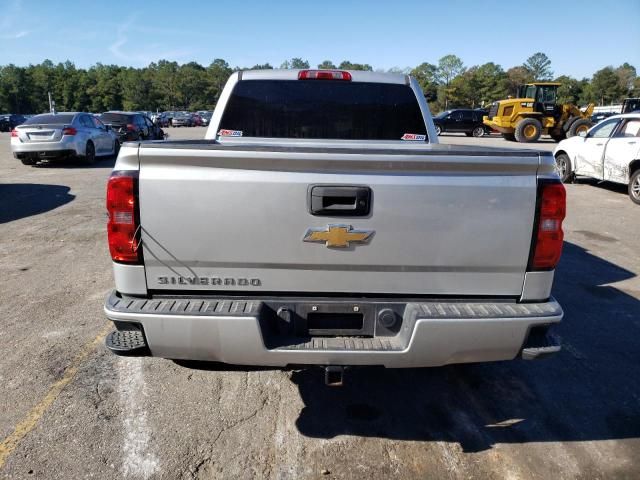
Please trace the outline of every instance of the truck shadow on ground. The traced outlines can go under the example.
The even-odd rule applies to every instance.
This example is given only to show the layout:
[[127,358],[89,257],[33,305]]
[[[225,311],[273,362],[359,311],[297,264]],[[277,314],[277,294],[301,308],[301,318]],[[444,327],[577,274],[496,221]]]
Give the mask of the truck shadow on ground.
[[43,213],[52,210],[68,203],[75,199],[75,195],[69,193],[70,188],[62,185],[34,184],[0,184],[0,224],[6,223],[23,218]]
[[563,258],[556,274],[554,294],[565,310],[565,320],[555,329],[564,350],[553,358],[537,362],[520,361],[461,365],[415,370],[355,369],[346,374],[346,385],[341,388],[325,387],[320,369],[295,370],[291,380],[298,386],[304,405],[296,424],[301,434],[316,438],[331,438],[342,434],[403,440],[442,441],[459,443],[465,452],[485,451],[498,443],[607,440],[640,437],[640,310],[639,291],[627,293],[608,284],[634,277],[634,273],[595,256],[577,245],[566,243]]

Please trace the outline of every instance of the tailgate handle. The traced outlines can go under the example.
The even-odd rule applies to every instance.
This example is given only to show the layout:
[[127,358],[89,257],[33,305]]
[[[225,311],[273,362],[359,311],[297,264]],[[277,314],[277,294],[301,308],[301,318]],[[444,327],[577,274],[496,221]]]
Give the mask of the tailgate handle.
[[317,216],[365,216],[369,214],[371,203],[371,188],[364,186],[360,186],[317,185],[309,187],[309,200],[310,214]]

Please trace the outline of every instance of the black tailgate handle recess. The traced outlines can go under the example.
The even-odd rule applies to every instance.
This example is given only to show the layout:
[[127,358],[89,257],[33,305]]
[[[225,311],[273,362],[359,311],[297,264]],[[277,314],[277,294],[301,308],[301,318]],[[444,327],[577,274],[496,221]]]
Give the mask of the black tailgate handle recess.
[[311,214],[317,216],[366,216],[370,213],[371,201],[371,189],[366,186],[315,185],[309,187],[309,206]]

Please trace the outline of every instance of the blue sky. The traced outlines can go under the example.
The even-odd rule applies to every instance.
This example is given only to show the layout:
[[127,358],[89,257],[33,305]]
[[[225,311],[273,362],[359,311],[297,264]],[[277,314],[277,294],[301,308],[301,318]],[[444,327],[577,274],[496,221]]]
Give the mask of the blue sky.
[[200,2],[179,0],[131,1],[107,0],[92,1],[0,0],[0,65],[38,63],[47,58],[56,62],[70,60],[82,68],[97,63],[143,66],[162,57],[182,63],[194,60],[207,66],[214,58],[224,58],[233,66],[249,67],[257,63],[268,62],[275,66],[292,57],[303,57],[314,65],[327,58],[337,63],[343,60],[370,64],[375,68],[409,67],[427,61],[433,63],[447,53],[457,54],[467,66],[493,61],[507,68],[521,64],[531,54],[541,50],[551,58],[553,73],[584,77],[607,65],[617,66],[626,61],[640,69],[640,0],[498,1],[422,1],[378,0],[362,1],[248,1],[236,0]]

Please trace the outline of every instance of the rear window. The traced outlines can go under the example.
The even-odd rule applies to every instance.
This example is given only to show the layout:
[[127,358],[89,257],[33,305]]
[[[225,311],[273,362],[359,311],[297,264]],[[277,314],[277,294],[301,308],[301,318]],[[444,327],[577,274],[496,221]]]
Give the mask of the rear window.
[[43,114],[41,115],[37,115],[26,120],[23,125],[38,124],[68,124],[72,122],[75,114]]
[[133,115],[129,115],[116,113],[104,113],[99,117],[103,123],[114,124],[127,124],[132,122]]
[[406,134],[426,135],[426,129],[417,99],[408,85],[316,80],[248,80],[241,81],[235,86],[222,117],[220,128],[225,130],[240,131],[244,137],[298,138],[321,139],[369,140],[400,140]]

